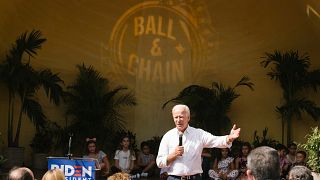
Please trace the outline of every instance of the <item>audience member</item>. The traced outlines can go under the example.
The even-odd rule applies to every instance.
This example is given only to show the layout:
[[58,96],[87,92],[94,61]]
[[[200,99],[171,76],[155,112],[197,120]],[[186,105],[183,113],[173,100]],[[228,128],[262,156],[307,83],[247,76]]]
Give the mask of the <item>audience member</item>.
[[86,141],[86,154],[82,157],[85,158],[91,158],[96,159],[99,164],[96,164],[96,167],[99,169],[101,169],[102,175],[105,176],[109,174],[110,167],[109,162],[109,161],[106,154],[102,151],[97,149],[99,148],[96,147],[96,138],[91,138],[93,139],[87,138]]
[[202,163],[202,168],[203,172],[202,175],[202,179],[209,179],[209,174],[208,176],[209,170],[210,170],[212,165],[211,166],[212,157],[211,153],[211,149],[207,148],[204,148],[202,151],[201,157]]
[[296,158],[295,158],[296,160],[294,164],[292,165],[295,166],[299,166],[297,165],[302,166],[306,166],[306,155],[307,155],[305,151],[298,151],[296,154]]
[[282,144],[278,144],[276,147],[277,152],[278,152],[280,163],[280,174],[281,178],[286,178],[286,176],[287,176],[290,165],[290,164],[287,158],[286,157],[286,153],[287,151],[286,146],[285,146]]
[[244,142],[243,144],[242,142],[240,155],[235,161],[235,167],[238,171],[239,173],[238,177],[240,178],[238,179],[244,178],[246,177],[247,165],[247,157],[249,154],[251,150],[251,144],[248,142]]
[[288,148],[288,152],[287,156],[286,156],[290,164],[294,164],[296,160],[296,155],[297,145],[294,143],[290,143],[292,144],[289,144]]
[[57,169],[48,170],[44,175],[42,178],[42,180],[65,180],[65,177],[62,171],[61,170],[56,168]]
[[107,180],[130,180],[129,174],[122,172],[118,172],[120,173],[116,173],[109,177],[108,178]]
[[221,150],[220,148],[220,153],[218,157],[216,158],[214,162],[213,169],[209,170],[209,176],[212,178],[216,180],[225,179],[236,179],[236,178],[238,175],[238,171],[236,170],[234,170],[234,166],[233,162],[234,158],[232,157],[230,157],[230,149],[228,148],[222,148]]
[[270,147],[264,146],[255,149],[251,151],[247,158],[248,163],[247,164],[247,171],[248,179],[251,180],[279,180],[280,178],[280,171],[279,156],[276,150]]
[[150,153],[150,147],[147,142],[146,143],[145,141],[141,143],[141,151],[139,154],[137,164],[142,177],[148,177],[152,176],[154,172],[155,162],[155,157],[154,155]]
[[24,167],[16,167],[12,168],[9,172],[8,176],[8,180],[34,180],[34,175],[32,171],[28,168]]
[[129,136],[124,136],[121,140],[120,144],[121,148],[121,149],[116,151],[114,159],[115,161],[115,167],[117,168],[123,172],[130,174],[134,167],[134,164],[136,159],[134,151],[130,149],[130,141]]
[[313,180],[313,177],[311,173],[311,169],[310,171],[307,167],[303,166],[296,166],[292,168],[289,173],[289,180]]

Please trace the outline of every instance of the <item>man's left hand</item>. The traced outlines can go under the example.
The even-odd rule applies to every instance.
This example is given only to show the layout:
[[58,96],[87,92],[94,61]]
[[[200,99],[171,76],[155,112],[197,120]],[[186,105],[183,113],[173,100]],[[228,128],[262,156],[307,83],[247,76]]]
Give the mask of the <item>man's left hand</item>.
[[240,130],[242,129],[238,128],[236,130],[236,125],[234,124],[232,129],[231,129],[230,133],[227,137],[227,140],[228,144],[233,142],[234,140],[240,136]]

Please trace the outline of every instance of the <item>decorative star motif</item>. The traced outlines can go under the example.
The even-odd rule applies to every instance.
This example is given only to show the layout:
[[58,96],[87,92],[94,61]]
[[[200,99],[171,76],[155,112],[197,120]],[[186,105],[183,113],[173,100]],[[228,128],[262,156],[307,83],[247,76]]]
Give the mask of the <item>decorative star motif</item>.
[[185,50],[185,49],[180,42],[176,47],[175,47],[178,52],[178,53],[182,55]]

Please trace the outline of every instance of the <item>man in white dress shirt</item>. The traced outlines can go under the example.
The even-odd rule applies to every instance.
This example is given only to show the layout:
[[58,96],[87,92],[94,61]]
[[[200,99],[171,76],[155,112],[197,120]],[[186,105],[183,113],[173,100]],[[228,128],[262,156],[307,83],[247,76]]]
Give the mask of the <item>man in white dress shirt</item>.
[[[163,137],[160,144],[158,155],[156,161],[159,168],[166,168],[168,175],[169,175],[168,180],[189,179],[200,180],[202,171],[201,164],[201,155],[203,148],[211,148],[215,147],[220,148],[231,147],[233,140],[239,137],[240,133],[240,128],[236,129],[236,126],[234,125],[229,135],[223,136],[213,136],[212,134],[201,129],[197,129],[189,126],[190,116],[190,112],[189,108],[185,105],[175,105],[172,110],[173,119],[176,127],[168,131]],[[179,146],[179,136],[182,136],[182,146]]]

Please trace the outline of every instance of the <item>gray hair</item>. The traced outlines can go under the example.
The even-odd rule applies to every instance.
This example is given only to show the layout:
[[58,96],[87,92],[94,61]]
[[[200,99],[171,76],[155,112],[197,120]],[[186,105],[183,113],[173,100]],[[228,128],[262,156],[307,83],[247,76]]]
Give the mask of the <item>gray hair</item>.
[[175,112],[173,111],[179,108],[185,109],[184,110],[187,114],[189,118],[190,116],[190,110],[188,106],[183,104],[177,104],[179,105],[175,105],[172,109],[172,113]]
[[313,177],[311,173],[311,169],[310,171],[307,167],[303,166],[295,166],[290,170],[289,175],[289,180],[313,180]]
[[251,151],[247,158],[247,167],[250,171],[251,170],[253,176],[254,176],[255,180],[276,180],[280,179],[280,163],[278,154],[276,150],[270,147],[264,146],[255,149]]

